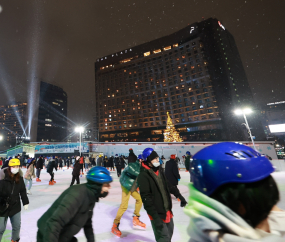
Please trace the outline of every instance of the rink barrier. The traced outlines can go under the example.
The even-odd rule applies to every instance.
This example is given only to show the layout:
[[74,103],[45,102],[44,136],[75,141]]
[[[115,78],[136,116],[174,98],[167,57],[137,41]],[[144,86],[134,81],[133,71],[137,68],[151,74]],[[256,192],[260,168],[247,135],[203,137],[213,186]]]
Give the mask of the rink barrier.
[[271,164],[272,163],[274,167],[276,172],[285,171],[285,161],[281,159],[277,160],[271,160]]

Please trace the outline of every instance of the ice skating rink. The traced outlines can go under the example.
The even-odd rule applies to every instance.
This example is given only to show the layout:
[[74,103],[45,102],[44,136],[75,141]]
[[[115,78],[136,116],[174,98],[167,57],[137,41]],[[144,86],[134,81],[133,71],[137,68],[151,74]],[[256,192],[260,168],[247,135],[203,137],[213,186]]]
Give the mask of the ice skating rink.
[[[105,242],[123,241],[130,242],[138,242],[140,241],[151,242],[155,241],[150,221],[143,207],[141,211],[141,219],[147,226],[146,231],[132,229],[132,216],[134,209],[135,200],[131,197],[129,203],[129,208],[122,218],[120,226],[122,233],[122,237],[118,238],[110,232],[116,214],[121,201],[121,189],[119,181],[115,172],[111,172],[114,179],[110,193],[106,198],[102,199],[95,206],[93,218],[93,225],[96,241]],[[26,212],[22,207],[22,221],[20,237],[22,242],[36,242],[37,221],[41,216],[58,197],[64,190],[68,188],[71,180],[71,175],[72,169],[65,169],[55,172],[55,180],[57,183],[53,186],[48,186],[49,176],[43,169],[41,177],[42,182],[37,182],[33,179],[32,195],[28,195],[30,201],[29,208]],[[175,229],[172,242],[185,242],[189,240],[186,230],[189,223],[189,218],[184,214],[179,202],[172,196]],[[285,210],[285,172],[273,173],[276,180],[281,194],[281,201],[278,205]],[[188,194],[189,173],[181,169],[180,174],[182,178],[178,186],[182,195],[188,200]],[[11,225],[9,219],[6,230],[1,242],[11,241]],[[76,236],[80,242],[86,241],[83,230],[81,230]],[[79,178],[82,184],[86,182],[85,175]]]

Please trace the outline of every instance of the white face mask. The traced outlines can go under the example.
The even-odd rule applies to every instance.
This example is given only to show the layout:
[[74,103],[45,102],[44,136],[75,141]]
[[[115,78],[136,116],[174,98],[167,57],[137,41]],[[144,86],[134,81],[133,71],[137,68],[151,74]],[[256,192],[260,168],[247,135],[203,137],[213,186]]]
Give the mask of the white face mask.
[[19,168],[11,168],[11,173],[16,174],[19,172]]
[[161,166],[160,165],[160,163],[158,162],[156,162],[151,164],[155,167]]

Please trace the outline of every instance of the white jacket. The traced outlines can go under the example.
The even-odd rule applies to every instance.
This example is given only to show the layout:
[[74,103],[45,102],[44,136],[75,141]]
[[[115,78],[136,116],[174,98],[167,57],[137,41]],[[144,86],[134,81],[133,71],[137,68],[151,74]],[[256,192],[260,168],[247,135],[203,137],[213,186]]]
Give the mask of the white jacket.
[[[189,242],[254,242],[258,241],[263,242],[280,242],[285,241],[281,236],[281,233],[271,226],[271,233],[267,233],[253,228],[242,219],[242,218],[227,207],[219,202],[203,194],[194,188],[192,184],[189,185],[190,193],[189,202],[184,211],[190,218],[190,223],[187,229],[190,236]],[[283,222],[283,232],[285,225]]]

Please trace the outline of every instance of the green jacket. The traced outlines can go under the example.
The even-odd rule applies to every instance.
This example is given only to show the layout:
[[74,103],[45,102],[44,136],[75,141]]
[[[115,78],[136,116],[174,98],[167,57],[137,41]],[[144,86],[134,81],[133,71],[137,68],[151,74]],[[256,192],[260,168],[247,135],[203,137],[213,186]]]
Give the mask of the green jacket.
[[140,161],[135,161],[137,162],[131,163],[130,163],[123,171],[120,177],[120,182],[123,187],[127,190],[130,191],[140,172],[140,168],[141,166],[139,162]]

